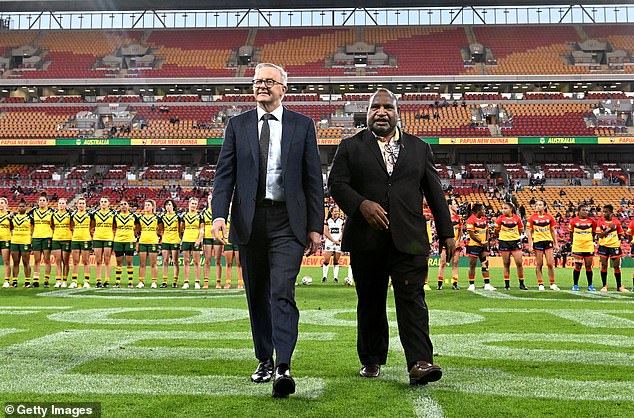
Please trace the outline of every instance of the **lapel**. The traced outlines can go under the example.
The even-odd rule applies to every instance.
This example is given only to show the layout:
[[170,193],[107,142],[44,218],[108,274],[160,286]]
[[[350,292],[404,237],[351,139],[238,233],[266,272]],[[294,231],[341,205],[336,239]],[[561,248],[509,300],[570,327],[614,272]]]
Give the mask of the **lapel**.
[[387,169],[376,138],[369,129],[366,129],[363,135],[362,140],[367,149],[374,155],[380,165],[380,166],[387,176]]
[[245,126],[249,133],[248,132],[247,138],[251,152],[255,167],[258,167],[259,161],[259,143],[258,126],[257,111],[253,108],[246,116]]
[[283,110],[282,123],[281,153],[281,158],[282,168],[284,172],[287,166],[287,162],[291,143],[295,131],[296,125],[293,113],[284,108]]
[[408,138],[402,130],[400,133],[400,149],[399,156],[393,169],[392,177],[399,173],[399,167],[406,163],[402,163],[410,153],[404,152],[410,143]]

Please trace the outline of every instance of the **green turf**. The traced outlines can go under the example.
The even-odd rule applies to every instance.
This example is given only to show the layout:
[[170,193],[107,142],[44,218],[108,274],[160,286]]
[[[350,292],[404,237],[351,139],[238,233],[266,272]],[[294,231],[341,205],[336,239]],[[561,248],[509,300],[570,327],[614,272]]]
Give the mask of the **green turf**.
[[[444,368],[444,379],[424,387],[410,388],[394,322],[391,326],[391,352],[378,380],[358,378],[359,362],[356,354],[355,289],[333,284],[320,285],[320,268],[304,268],[301,274],[313,276],[314,285],[297,287],[296,299],[301,312],[300,335],[292,366],[299,392],[286,400],[270,399],[270,385],[253,385],[248,379],[255,366],[244,292],[236,290],[126,289],[90,290],[0,289],[0,402],[101,402],[103,417],[407,417],[634,417],[634,294],[614,293],[614,277],[609,271],[609,294],[571,293],[571,269],[556,269],[561,292],[537,292],[534,269],[526,269],[526,281],[532,291],[519,291],[513,271],[511,292],[502,290],[501,269],[492,269],[491,278],[498,292],[483,292],[481,276],[476,275],[477,293],[466,291],[466,269],[461,269],[461,290],[427,291],[436,362]],[[624,284],[632,288],[632,269],[623,269]],[[391,292],[388,299],[391,322],[395,321]],[[432,269],[429,284],[435,287],[436,269]],[[600,288],[601,279],[595,268],[595,287]]]

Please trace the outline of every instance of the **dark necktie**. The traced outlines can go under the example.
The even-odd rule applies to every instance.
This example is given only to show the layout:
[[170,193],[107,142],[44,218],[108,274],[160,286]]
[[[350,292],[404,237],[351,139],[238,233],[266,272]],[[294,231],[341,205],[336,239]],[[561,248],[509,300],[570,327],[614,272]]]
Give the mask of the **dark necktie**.
[[259,143],[259,175],[257,195],[256,199],[260,201],[265,198],[266,190],[266,180],[268,159],[270,139],[270,129],[268,121],[272,119],[277,120],[275,116],[269,113],[265,113],[261,118],[263,122],[260,134]]

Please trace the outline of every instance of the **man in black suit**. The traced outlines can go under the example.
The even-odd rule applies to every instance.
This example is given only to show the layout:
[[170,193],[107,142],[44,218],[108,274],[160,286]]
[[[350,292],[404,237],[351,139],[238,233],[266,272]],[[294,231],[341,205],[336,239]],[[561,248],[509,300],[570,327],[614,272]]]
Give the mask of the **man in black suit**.
[[[281,102],[287,88],[287,74],[282,68],[273,64],[263,63],[256,67],[253,89],[257,107],[230,119],[227,124],[223,145],[217,165],[212,204],[214,238],[225,242],[227,229],[226,222],[232,201],[229,241],[239,246],[255,351],[259,364],[251,379],[257,383],[269,382],[273,378],[273,397],[285,397],[295,392],[295,383],[290,373],[291,357],[297,341],[299,313],[294,297],[296,280],[306,246],[310,254],[319,248],[324,219],[322,174],[313,119],[282,107]],[[275,372],[273,376],[273,351],[276,355]]]
[[370,98],[367,120],[368,128],[341,142],[336,153],[328,182],[332,196],[349,218],[343,234],[342,248],[350,252],[352,270],[354,274],[358,299],[357,315],[358,325],[357,349],[362,366],[359,374],[363,377],[377,377],[387,357],[389,337],[386,304],[388,280],[391,275],[400,338],[405,354],[411,384],[424,384],[441,379],[442,369],[433,363],[433,350],[429,335],[428,314],[423,287],[428,267],[427,263],[430,247],[422,205],[424,196],[434,216],[441,249],[445,247],[448,257],[453,256],[455,245],[450,215],[434,163],[430,146],[419,138],[403,132],[397,128],[398,111],[396,97],[390,90],[380,89]]

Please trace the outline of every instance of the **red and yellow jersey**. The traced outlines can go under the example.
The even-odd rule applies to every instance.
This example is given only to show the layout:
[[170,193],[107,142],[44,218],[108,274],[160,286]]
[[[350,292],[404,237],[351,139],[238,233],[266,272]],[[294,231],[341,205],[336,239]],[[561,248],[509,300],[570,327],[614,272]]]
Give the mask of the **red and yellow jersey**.
[[34,225],[33,234],[33,238],[52,238],[53,234],[52,225],[53,210],[48,208],[44,210],[40,210],[39,208],[36,208],[31,211],[31,215],[33,219]]
[[451,216],[451,220],[453,228],[454,235],[454,239],[456,243],[458,246],[462,236],[462,225],[463,227],[462,218],[458,215],[456,214]]
[[91,225],[92,217],[90,213],[86,211],[81,212],[77,211],[71,215],[71,219],[73,223],[73,228],[72,241],[91,241],[92,239],[90,229]]
[[569,230],[573,241],[572,250],[573,253],[594,253],[594,231],[596,228],[596,224],[594,220],[590,218],[582,219],[575,217],[569,222]]
[[207,208],[202,212],[201,216],[203,220],[205,226],[204,229],[204,237],[202,238],[209,239],[213,239],[212,226],[213,217],[212,216],[212,212],[211,208]]
[[487,237],[488,223],[486,217],[477,218],[473,214],[466,220],[466,231],[473,231],[482,244],[479,243],[470,238],[468,244],[470,246],[481,246],[487,243]]
[[613,217],[611,221],[607,221],[602,216],[597,222],[595,231],[597,234],[605,231],[612,230],[612,231],[602,238],[600,237],[598,241],[598,245],[612,248],[620,248],[620,237],[624,232],[622,227],[619,221]]
[[165,213],[161,216],[161,220],[164,226],[162,239],[162,243],[167,244],[180,244],[180,218],[176,212],[171,215]]
[[110,210],[102,211],[101,209],[93,212],[93,217],[95,222],[95,226],[93,236],[93,240],[108,241],[113,241],[114,237],[114,232],[113,228],[114,220],[116,213],[114,210]]
[[33,219],[29,213],[22,214],[16,213],[11,220],[13,228],[13,234],[11,240],[11,244],[31,244]]
[[512,241],[519,240],[521,236],[521,232],[523,229],[523,224],[520,217],[514,213],[511,217],[508,217],[503,215],[498,218],[495,222],[495,229],[499,236],[499,240],[504,241]]
[[431,243],[433,239],[432,227],[433,217],[431,210],[427,207],[428,208],[423,208],[423,214],[426,220],[428,237],[428,241]]
[[72,236],[72,232],[70,224],[71,214],[69,211],[65,210],[66,211],[56,211],[53,215],[52,219],[54,227],[53,240],[58,241],[66,241],[71,240]]
[[632,220],[629,225],[628,228],[627,233],[630,237],[632,243],[634,243],[634,220]]
[[527,224],[527,228],[531,231],[532,235],[532,241],[535,242],[550,241],[554,241],[551,231],[551,226],[553,229],[556,225],[556,221],[550,214],[546,213],[542,215],[535,213],[528,219]]
[[0,214],[0,241],[11,241],[11,227],[10,212],[4,212]]

